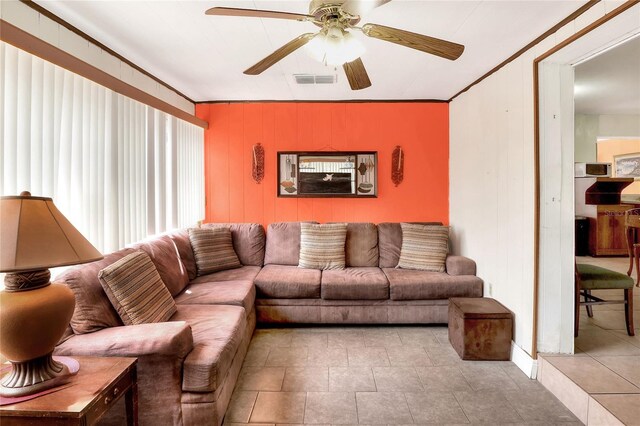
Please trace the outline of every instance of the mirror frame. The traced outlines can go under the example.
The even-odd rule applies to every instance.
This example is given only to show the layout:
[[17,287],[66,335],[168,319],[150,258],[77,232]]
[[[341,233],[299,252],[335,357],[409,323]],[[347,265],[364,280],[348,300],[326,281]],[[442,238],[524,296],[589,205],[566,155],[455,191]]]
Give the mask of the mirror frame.
[[[276,186],[277,196],[283,198],[377,198],[378,190],[378,164],[377,151],[277,151],[277,179]],[[326,193],[308,193],[304,194],[294,193],[288,194],[283,192],[281,183],[288,179],[282,174],[286,172],[281,166],[283,161],[281,160],[283,156],[295,156],[295,164],[296,164],[294,180],[297,180],[300,173],[300,157],[311,156],[333,157],[352,156],[356,158],[355,189],[353,193],[346,194]],[[361,176],[357,169],[358,156],[373,156],[373,185],[371,193],[363,193],[358,190],[361,183]],[[369,184],[372,182],[364,182]]]

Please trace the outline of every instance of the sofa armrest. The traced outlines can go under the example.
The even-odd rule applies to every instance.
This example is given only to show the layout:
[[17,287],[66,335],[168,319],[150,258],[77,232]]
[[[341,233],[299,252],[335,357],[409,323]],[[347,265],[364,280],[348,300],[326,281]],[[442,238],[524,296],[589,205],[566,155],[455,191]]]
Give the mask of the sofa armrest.
[[462,256],[448,255],[446,259],[446,272],[450,275],[476,275],[476,263],[472,259]]
[[191,327],[183,321],[177,321],[105,328],[95,332],[85,334],[75,335],[56,347],[55,355],[99,356],[125,356],[136,357],[156,355],[173,357],[182,359],[193,349],[193,340]]

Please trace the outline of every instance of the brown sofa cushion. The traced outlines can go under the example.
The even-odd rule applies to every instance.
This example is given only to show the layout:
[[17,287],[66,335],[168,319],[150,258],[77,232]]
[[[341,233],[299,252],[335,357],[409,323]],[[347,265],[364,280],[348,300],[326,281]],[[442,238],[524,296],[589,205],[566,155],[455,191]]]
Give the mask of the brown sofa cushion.
[[180,257],[179,252],[174,239],[167,235],[163,235],[134,245],[132,248],[143,251],[148,255],[153,262],[162,280],[173,296],[178,294],[188,285],[190,278],[186,268]]
[[446,299],[452,297],[482,297],[483,293],[483,281],[478,277],[469,275],[457,276],[451,276],[445,273],[391,268],[382,269],[390,283],[390,300],[415,300]]
[[[269,225],[267,229],[266,247],[265,252],[264,264],[289,265],[297,266],[299,261],[300,245],[300,222],[277,222]],[[308,222],[312,224],[317,222]]]
[[235,356],[247,326],[245,310],[237,306],[209,305],[189,305],[181,304],[171,321],[184,321],[191,326],[193,338],[193,349],[186,357],[183,364],[183,391],[196,392],[213,392],[222,384]]
[[130,254],[101,270],[98,274],[103,289],[125,325],[135,325],[149,323],[166,322],[176,311],[175,302],[150,258],[145,252],[139,251]]
[[189,228],[189,235],[196,261],[198,276],[209,274],[215,272],[229,269],[238,268],[242,266],[233,248],[231,232],[229,228],[223,227],[218,227],[214,228]]
[[167,234],[174,241],[180,257],[183,263],[190,281],[197,277],[197,268],[193,251],[190,241],[188,231],[187,229],[183,229]]
[[347,223],[347,233],[345,250],[347,267],[377,267],[379,254],[378,247],[378,231],[376,225],[372,223]]
[[320,293],[321,271],[316,269],[306,269],[288,265],[266,265],[260,272],[254,281],[257,291],[258,297],[275,298],[320,298]]
[[403,269],[424,270],[434,272],[445,272],[445,261],[447,256],[449,239],[449,227],[444,226],[424,225],[401,223],[403,235],[400,258],[397,267]]
[[446,270],[449,275],[476,275],[476,263],[472,259],[462,256],[453,255],[449,255],[446,259]]
[[243,265],[262,266],[264,261],[265,253],[265,232],[262,225],[253,223],[208,223],[201,226],[205,228],[228,227],[231,231],[233,244],[234,249],[240,261]]
[[262,267],[254,266],[243,266],[239,268],[216,272],[199,277],[191,281],[191,284],[194,284],[204,282],[233,281],[253,281],[260,271]]
[[123,325],[122,321],[104,291],[98,277],[98,272],[107,266],[136,251],[130,248],[126,248],[107,255],[102,260],[81,265],[67,270],[55,278],[54,282],[62,282],[69,286],[74,293],[76,301],[75,309],[70,324],[75,334],[90,333],[105,328]]
[[388,299],[389,295],[389,283],[384,273],[377,267],[354,267],[341,270],[328,270],[322,272],[321,285],[321,298],[327,300],[379,300]]
[[298,267],[304,268],[325,270],[336,269],[344,269],[345,265],[345,247],[347,228],[346,223],[323,224],[319,224],[301,223],[300,251]]
[[[379,268],[395,268],[399,261],[402,243],[402,231],[400,223],[390,223],[389,222],[377,224],[378,234],[379,258]],[[412,223],[428,225],[442,225],[442,222],[410,222]]]
[[[192,305],[192,304],[213,305],[233,305],[243,307],[247,313],[251,312],[255,299],[256,291],[252,281],[218,281],[214,282],[202,282],[190,285],[179,295],[175,299],[177,304]],[[207,278],[205,276],[200,278]]]

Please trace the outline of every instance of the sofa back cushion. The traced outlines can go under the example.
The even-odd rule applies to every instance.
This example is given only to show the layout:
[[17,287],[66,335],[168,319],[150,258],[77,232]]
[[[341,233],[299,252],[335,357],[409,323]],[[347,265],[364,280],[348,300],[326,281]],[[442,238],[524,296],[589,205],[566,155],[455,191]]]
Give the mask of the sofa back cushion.
[[267,229],[266,247],[265,254],[264,264],[288,265],[297,266],[299,262],[301,229],[300,222],[277,222],[269,225]]
[[242,265],[249,266],[263,266],[265,255],[265,232],[262,225],[254,223],[209,223],[201,225],[204,228],[228,227],[231,231],[233,247]]
[[180,294],[190,281],[190,277],[184,262],[182,261],[176,241],[168,235],[164,235],[134,245],[131,247],[137,250],[145,252],[149,257],[155,266],[162,280],[173,297]]
[[378,266],[379,251],[378,248],[378,231],[376,225],[372,223],[347,223],[347,229],[346,244],[345,248],[346,262],[346,267],[374,267]]
[[[400,223],[387,223],[378,223],[378,227],[379,267],[382,268],[395,268],[398,264],[400,257],[402,242],[402,229]],[[442,222],[411,222],[411,223],[427,225],[442,225]]]
[[101,260],[74,267],[57,276],[54,281],[64,283],[74,292],[76,303],[74,312],[70,324],[75,334],[90,333],[105,328],[123,325],[122,321],[104,291],[98,277],[99,271],[136,250],[130,248],[126,248],[107,255]]
[[189,281],[197,278],[197,268],[195,258],[188,234],[188,229],[183,229],[167,234],[175,244],[181,260],[187,273]]

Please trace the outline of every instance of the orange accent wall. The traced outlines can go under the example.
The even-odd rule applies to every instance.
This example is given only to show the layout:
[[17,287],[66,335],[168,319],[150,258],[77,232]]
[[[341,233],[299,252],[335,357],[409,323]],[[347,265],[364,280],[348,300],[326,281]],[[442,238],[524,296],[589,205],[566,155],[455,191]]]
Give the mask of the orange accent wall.
[[[217,103],[196,105],[196,115],[209,122],[209,127],[205,132],[206,222],[254,222],[266,225],[273,222],[284,221],[315,220],[319,222],[342,221],[364,221],[377,223],[387,221],[441,221],[448,224],[449,190],[448,162],[449,158],[449,121],[447,103],[267,103]],[[314,151],[351,150],[367,150],[378,151],[378,197],[371,199],[337,198],[277,198],[277,152],[288,150]],[[259,185],[251,177],[252,145],[259,142],[265,147],[265,177]],[[405,154],[404,181],[396,188],[392,182],[390,174],[392,151],[396,145],[401,145]]]

